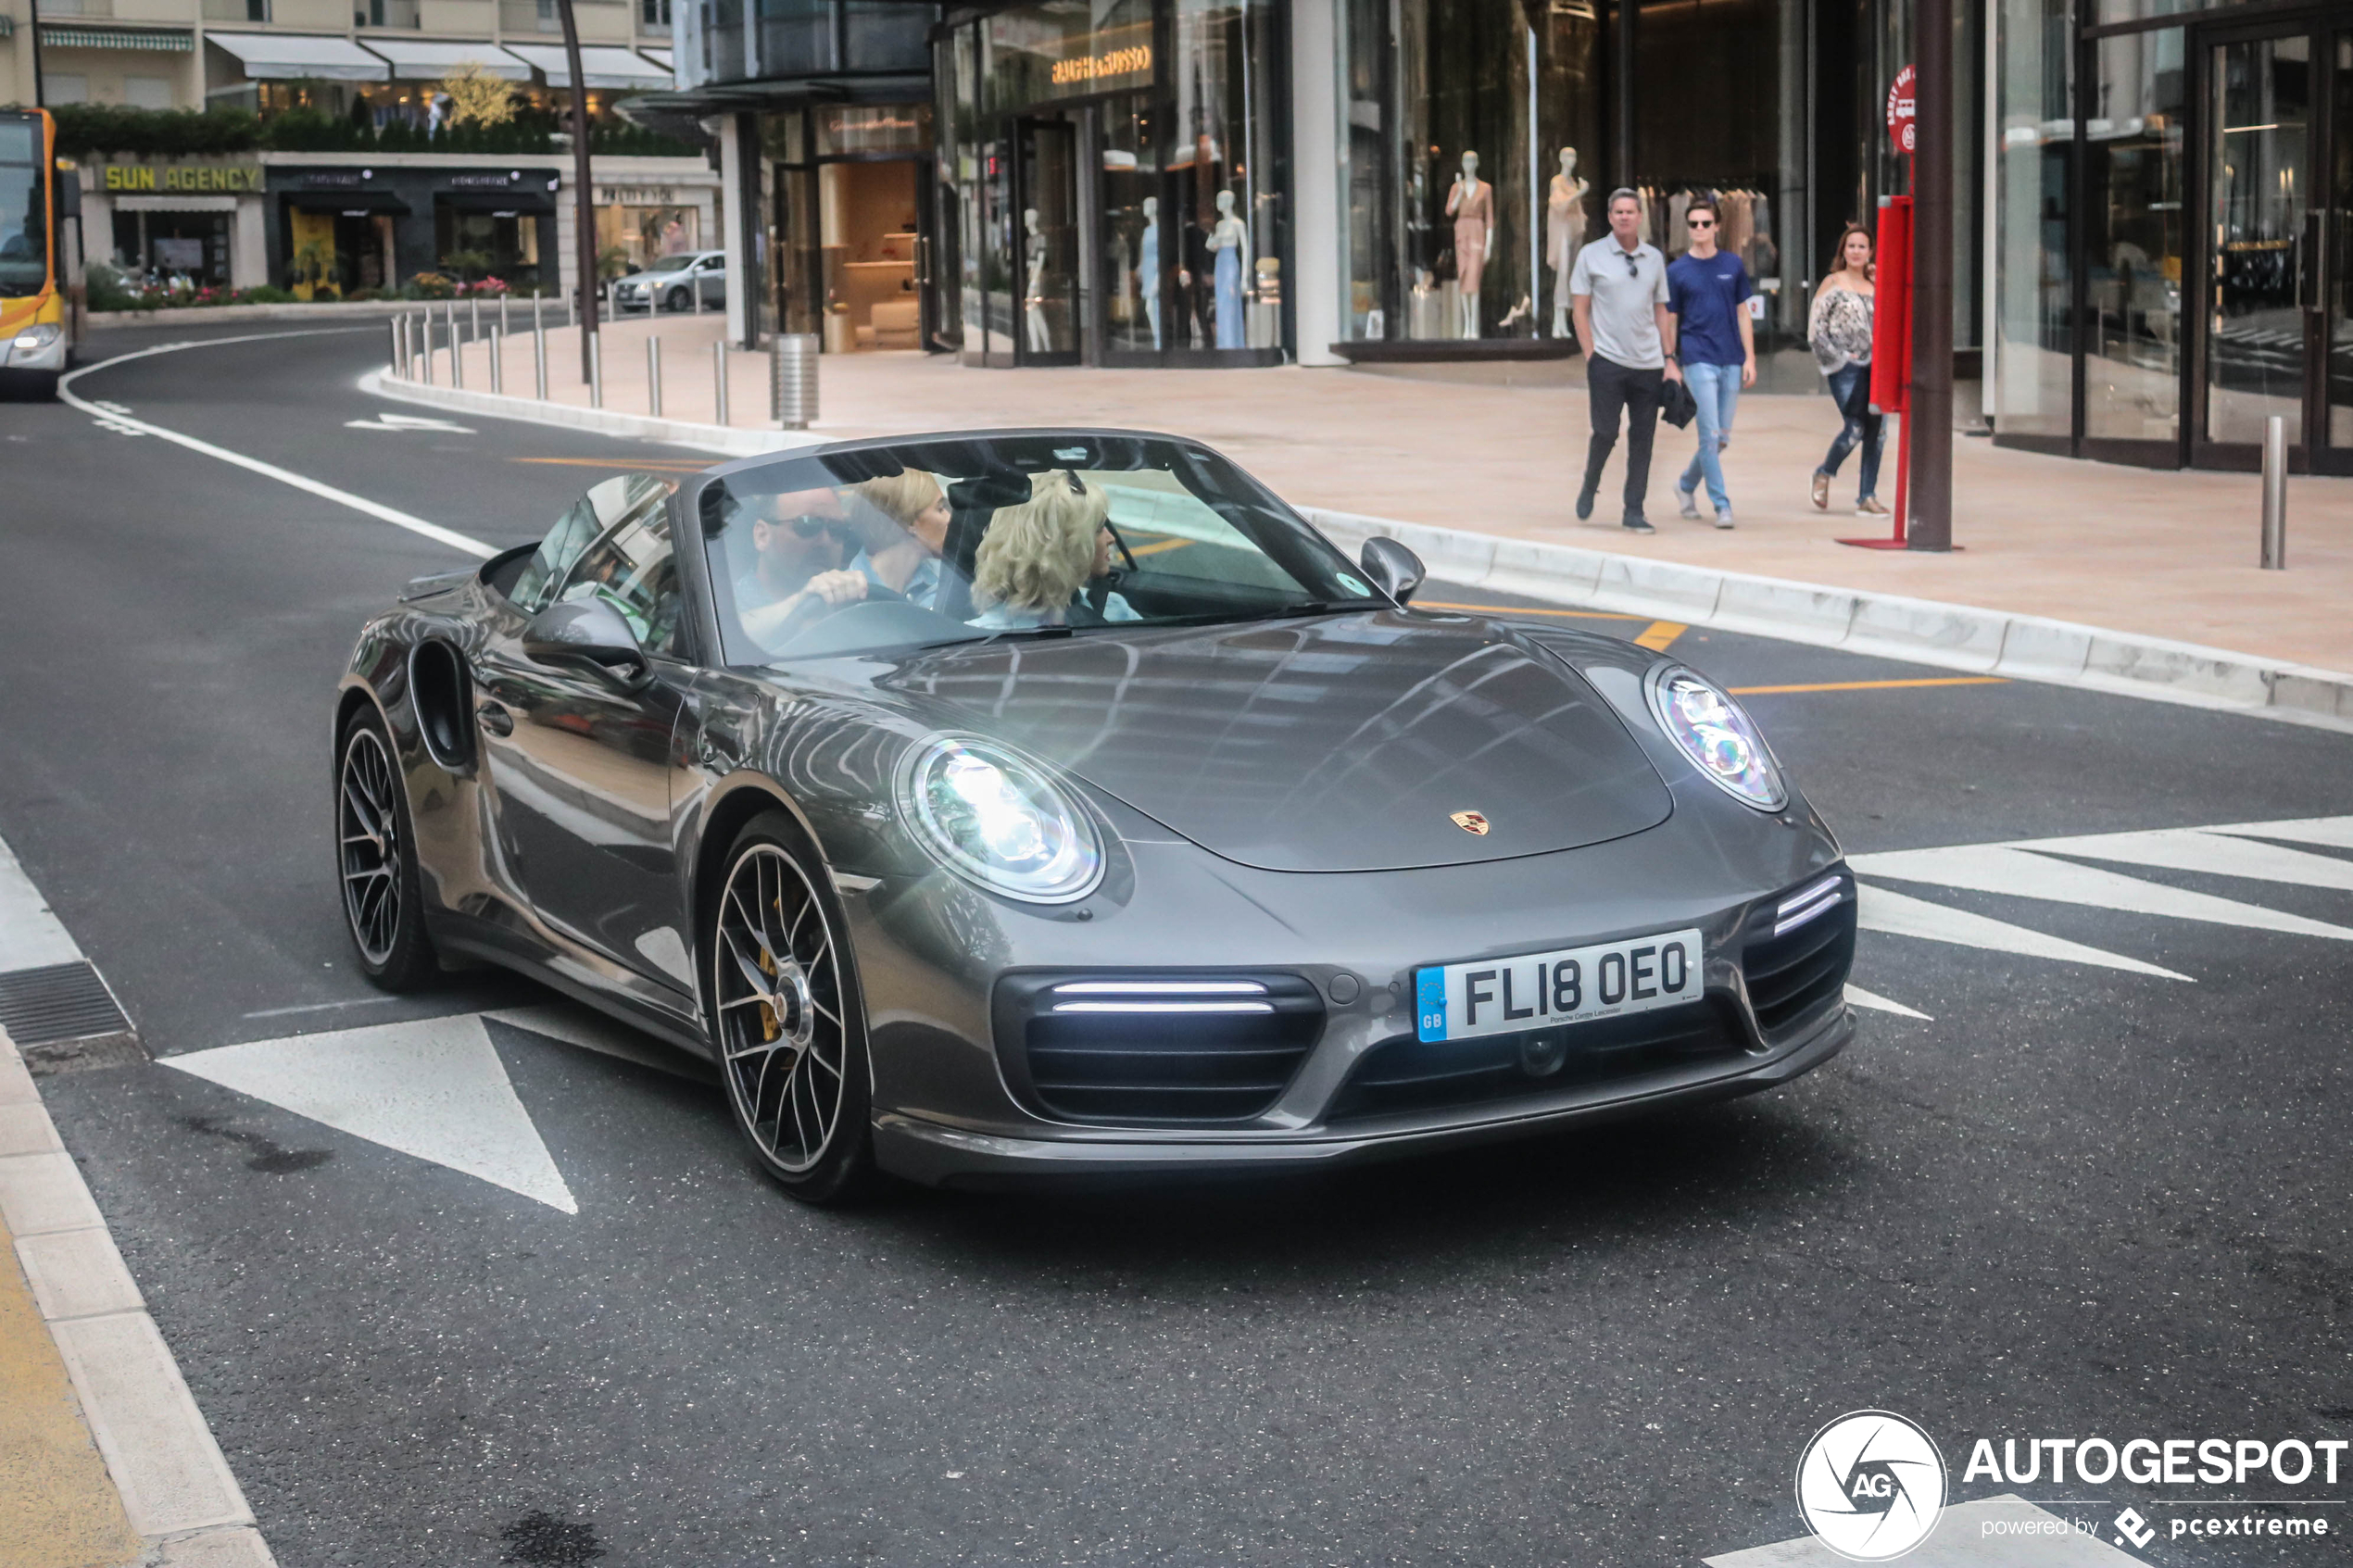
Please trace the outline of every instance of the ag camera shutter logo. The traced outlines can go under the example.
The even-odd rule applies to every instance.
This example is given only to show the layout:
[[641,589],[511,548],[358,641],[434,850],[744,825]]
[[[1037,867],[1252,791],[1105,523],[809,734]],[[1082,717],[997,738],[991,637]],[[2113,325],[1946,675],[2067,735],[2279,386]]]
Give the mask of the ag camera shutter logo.
[[1803,1518],[1827,1549],[1853,1562],[1887,1562],[1909,1552],[1929,1537],[1945,1502],[1948,1474],[1934,1441],[1915,1423],[1888,1411],[1865,1409],[1831,1421],[1814,1436],[1802,1455],[1796,1474],[1796,1499]]

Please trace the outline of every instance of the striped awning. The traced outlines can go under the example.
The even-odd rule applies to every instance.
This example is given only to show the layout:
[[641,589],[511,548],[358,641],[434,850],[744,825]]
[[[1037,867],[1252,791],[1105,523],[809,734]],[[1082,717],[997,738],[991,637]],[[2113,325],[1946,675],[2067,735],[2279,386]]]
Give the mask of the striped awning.
[[38,28],[42,47],[185,53],[194,51],[194,30],[153,27],[107,27],[70,26],[44,23]]

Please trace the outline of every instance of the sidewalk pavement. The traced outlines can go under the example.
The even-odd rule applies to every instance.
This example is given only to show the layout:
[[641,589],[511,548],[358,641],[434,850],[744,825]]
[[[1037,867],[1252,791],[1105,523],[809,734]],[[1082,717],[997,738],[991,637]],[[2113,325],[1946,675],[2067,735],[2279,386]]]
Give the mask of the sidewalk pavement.
[[[1730,532],[1678,518],[1674,483],[1694,447],[1694,433],[1660,427],[1649,493],[1650,538],[1617,527],[1624,443],[1613,458],[1592,523],[1572,515],[1588,428],[1583,384],[1572,370],[1434,365],[1398,374],[1348,369],[977,370],[918,352],[824,356],[817,437],[1062,423],[1165,430],[1201,439],[1237,458],[1294,504],[1874,594],[1896,595],[2075,622],[2342,671],[2353,670],[2353,481],[2302,476],[2289,480],[2287,571],[2258,570],[2259,481],[2255,474],[2149,470],[2029,454],[1956,434],[1953,555],[1843,547],[1839,537],[1885,535],[1889,521],[1853,516],[1857,459],[1850,458],[1826,514],[1810,506],[1807,480],[1838,426],[1827,396],[1745,395],[1725,461],[1739,527]],[[672,420],[711,421],[719,316],[610,321],[601,349],[606,411],[647,411],[646,337],[663,337],[663,414]],[[770,432],[766,357],[737,351],[727,356],[732,425]],[[585,408],[575,332],[547,333],[551,402]],[[533,395],[532,341],[526,331],[506,341],[502,369],[509,395]],[[465,346],[466,389],[490,387],[488,344]],[[1891,430],[1879,498],[1894,500],[1894,443]],[[435,383],[450,383],[447,350],[435,353]]]

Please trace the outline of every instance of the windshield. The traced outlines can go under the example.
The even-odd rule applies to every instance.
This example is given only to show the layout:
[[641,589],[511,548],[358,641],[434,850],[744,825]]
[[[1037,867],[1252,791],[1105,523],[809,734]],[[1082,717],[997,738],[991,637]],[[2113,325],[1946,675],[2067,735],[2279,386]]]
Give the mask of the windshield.
[[1385,603],[1348,561],[1250,477],[1214,455],[1174,439],[1127,436],[955,437],[809,457],[780,457],[731,473],[704,491],[698,506],[728,663],[747,664],[1019,636],[1081,636],[1113,628],[1236,621]]
[[654,263],[650,270],[658,272],[682,271],[690,269],[698,257],[693,252],[664,257]]
[[40,177],[43,132],[37,119],[0,118],[0,296],[23,296],[39,293],[48,281],[45,194]]

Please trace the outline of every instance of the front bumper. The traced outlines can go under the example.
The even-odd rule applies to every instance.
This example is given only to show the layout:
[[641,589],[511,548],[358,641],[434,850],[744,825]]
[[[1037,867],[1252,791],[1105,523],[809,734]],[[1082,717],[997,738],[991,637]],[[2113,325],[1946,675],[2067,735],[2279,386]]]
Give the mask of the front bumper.
[[1856,1029],[1852,1010],[1841,1004],[1805,1035],[1767,1054],[1579,1086],[1551,1099],[1473,1106],[1396,1120],[1365,1131],[1229,1135],[1195,1132],[1142,1137],[1123,1129],[1075,1131],[1051,1139],[1024,1138],[962,1129],[903,1113],[887,1111],[874,1122],[875,1150],[882,1168],[910,1180],[934,1185],[988,1187],[1098,1177],[1319,1170],[1533,1135],[1673,1107],[1735,1098],[1785,1084],[1833,1057],[1852,1040]]

